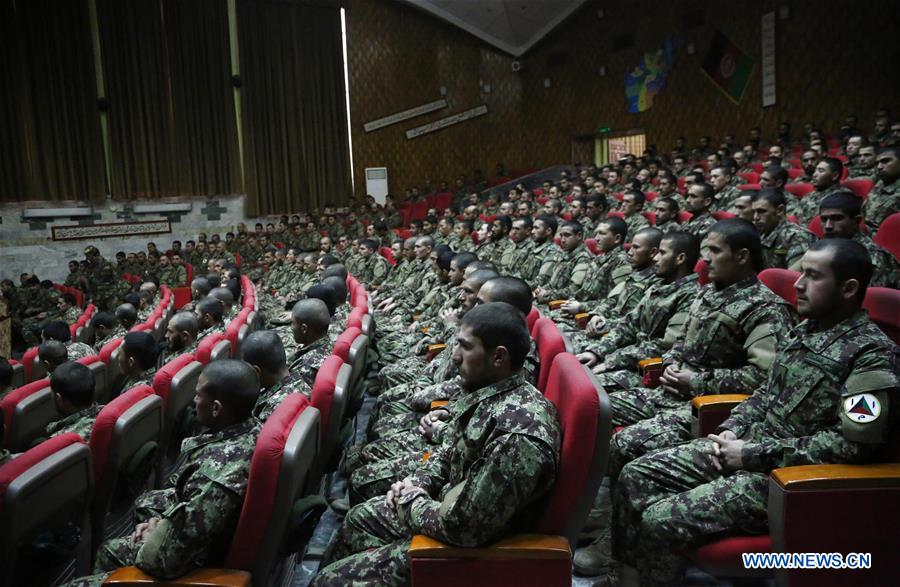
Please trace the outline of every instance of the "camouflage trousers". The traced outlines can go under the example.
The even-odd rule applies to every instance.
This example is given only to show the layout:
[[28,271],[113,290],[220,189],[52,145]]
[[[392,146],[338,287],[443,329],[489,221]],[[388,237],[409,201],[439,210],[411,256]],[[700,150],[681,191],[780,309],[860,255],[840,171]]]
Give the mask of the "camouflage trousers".
[[690,405],[663,411],[655,416],[624,427],[612,436],[610,443],[608,475],[614,483],[622,469],[630,462],[644,455],[660,449],[674,446],[693,440],[691,429],[692,414]]
[[355,504],[377,496],[384,496],[393,482],[403,479],[416,469],[426,452],[436,448],[414,428],[397,432],[348,451],[345,463],[349,474],[351,502]]
[[625,370],[618,370],[597,374],[596,377],[601,385],[610,392],[621,391],[638,388],[641,386],[643,376],[635,371]]
[[676,396],[665,391],[661,387],[657,388],[638,387],[622,391],[613,391],[609,393],[612,410],[612,422],[614,426],[627,426],[651,418],[664,411],[678,408],[689,407],[689,400]]
[[406,329],[408,325],[403,324],[401,329],[392,331],[384,332],[380,325],[376,334],[381,336],[377,340],[377,345],[380,361],[387,364],[404,363],[415,360],[414,352],[414,348],[422,339],[424,335],[420,332],[408,332]]
[[698,438],[688,443],[646,454],[625,466],[613,488],[612,548],[616,560],[636,568],[641,576],[641,585],[665,585],[677,583],[683,576],[687,561],[681,552],[685,547],[701,544],[706,540],[734,534],[761,534],[767,531],[768,475],[743,471],[722,474],[713,467],[707,454],[711,449],[711,440]]
[[315,587],[344,587],[348,585],[365,585],[380,586],[407,585],[410,581],[410,566],[408,551],[413,530],[400,520],[394,507],[386,505],[383,494],[356,506],[349,511],[338,534],[328,561],[335,561],[318,572],[311,585]]
[[367,437],[370,441],[390,433],[415,427],[421,417],[430,410],[431,401],[447,399],[450,395],[445,382],[433,383],[423,380],[417,380],[408,384],[403,384],[393,387],[379,395],[373,407],[367,427]]
[[409,357],[404,360],[387,364],[379,373],[382,384],[385,389],[391,388],[406,383],[410,383],[417,379],[426,365],[424,361],[417,357]]

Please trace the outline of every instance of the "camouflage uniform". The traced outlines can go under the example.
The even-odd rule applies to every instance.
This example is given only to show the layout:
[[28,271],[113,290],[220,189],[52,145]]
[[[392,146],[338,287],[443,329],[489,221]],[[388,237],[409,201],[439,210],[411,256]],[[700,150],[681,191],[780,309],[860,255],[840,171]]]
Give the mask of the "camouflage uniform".
[[664,234],[675,231],[681,231],[682,229],[680,224],[674,220],[669,220],[661,224],[657,223],[655,227],[663,232]]
[[93,405],[47,425],[45,430],[46,438],[49,438],[71,432],[78,434],[87,442],[90,440],[90,434],[95,420],[103,406]]
[[97,353],[94,348],[87,344],[79,342],[70,341],[70,342],[65,343],[67,350],[68,361],[76,361],[85,357],[98,354]]
[[303,379],[302,374],[299,372],[294,374],[290,374],[279,382],[267,389],[261,389],[253,411],[253,416],[263,424],[271,415],[282,401],[289,395],[293,393],[301,393],[308,399],[310,399],[312,391],[311,385],[306,383]]
[[730,185],[725,187],[715,195],[715,198],[711,209],[717,211],[731,211],[734,201],[742,195],[742,190],[736,187]]
[[596,257],[582,244],[569,252],[564,252],[562,258],[555,265],[544,287],[549,294],[545,301],[574,298],[576,293],[582,290],[591,271]]
[[805,195],[794,208],[794,213],[798,219],[801,225],[808,225],[819,213],[819,206],[821,201],[827,196],[841,189],[840,184],[836,183],[821,191],[817,190]]
[[159,275],[160,283],[175,287],[186,286],[187,274],[186,268],[181,265],[173,266],[171,265],[159,271]]
[[788,269],[795,271],[800,271],[800,262],[807,248],[818,239],[816,235],[799,225],[787,220],[784,220],[769,232],[761,236],[761,241],[766,267]]
[[118,276],[114,266],[103,258],[99,256],[87,262],[86,274],[91,288],[88,293],[99,310],[113,311],[118,304],[118,301],[126,294],[130,288],[128,284]]
[[391,268],[390,264],[386,259],[376,252],[361,262],[356,268],[355,277],[369,289],[380,286],[389,273]]
[[[861,463],[870,461],[886,440],[898,417],[888,405],[900,389],[900,350],[861,312],[821,333],[808,321],[795,328],[787,345],[778,352],[766,384],[732,412],[718,431],[731,430],[746,443],[742,451],[743,469],[723,473],[714,469],[707,454],[711,440],[701,439],[648,454],[624,467],[613,490],[613,549],[617,560],[635,567],[641,574],[642,584],[671,584],[680,582],[686,561],[679,553],[685,548],[719,536],[738,533],[767,534],[769,473],[779,467],[826,463]],[[874,399],[880,400],[882,417],[864,421],[852,411]]]
[[181,465],[169,479],[166,488],[145,493],[136,499],[135,522],[143,522],[154,516],[162,520],[146,542],[133,543],[130,536],[108,540],[99,548],[94,571],[100,574],[75,580],[68,587],[86,587],[100,584],[110,572],[120,567],[134,565],[157,578],[168,579],[177,577],[204,566],[217,566],[223,564],[243,502],[247,486],[250,465],[259,432],[259,423],[252,417],[217,432],[189,437],[183,441],[179,461]]
[[545,242],[534,246],[528,268],[521,271],[532,276],[531,280],[526,280],[531,286],[545,286],[554,272],[565,256],[565,254],[562,250],[551,238]]
[[882,179],[877,182],[869,193],[863,204],[863,215],[873,237],[882,223],[889,215],[900,212],[900,179],[896,179],[888,185]]
[[858,164],[852,164],[847,166],[848,174],[846,179],[869,179],[875,181],[877,174],[875,165],[865,166]]
[[177,351],[167,351],[164,357],[163,364],[167,363],[180,356],[185,355],[191,354],[195,354],[200,342],[199,338],[192,343]]
[[716,223],[716,219],[708,212],[698,216],[698,215],[693,216],[690,220],[681,224],[681,231],[686,232],[693,235],[702,242],[706,237],[711,226]]
[[635,212],[633,215],[625,217],[623,219],[627,226],[627,242],[630,242],[638,231],[651,225],[648,220],[639,212]]
[[880,247],[867,235],[857,232],[852,239],[865,247],[871,258],[873,269],[872,277],[869,285],[873,287],[879,287],[900,288],[900,264],[894,256]]
[[620,246],[601,255],[591,256],[590,260],[591,264],[587,276],[583,281],[581,287],[574,291],[572,298],[580,301],[605,300],[616,285],[623,282],[631,272],[631,268],[625,248]]
[[310,387],[314,385],[315,379],[319,369],[327,358],[332,354],[335,340],[330,333],[328,333],[316,341],[300,349],[296,350],[290,357],[288,370],[292,375],[306,383]]
[[116,326],[106,337],[97,339],[95,341],[94,348],[98,353],[104,345],[120,337],[124,337],[128,332],[122,326],[117,324]]
[[386,505],[383,496],[364,502],[349,512],[339,533],[332,558],[337,561],[318,573],[313,586],[346,585],[356,581],[384,585],[398,585],[409,583],[409,564],[406,554],[412,534],[421,533],[453,545],[478,546],[492,542],[509,533],[530,529],[537,514],[536,504],[554,484],[559,456],[561,434],[553,405],[525,381],[521,372],[498,383],[464,395],[456,404],[457,416],[444,444],[411,475],[412,482],[418,488],[399,499],[396,507]]
[[139,385],[145,385],[152,386],[154,377],[155,377],[157,369],[156,368],[152,368],[145,371],[137,378],[125,378],[122,382],[121,386],[113,396],[114,397]]
[[524,279],[524,280],[529,281],[530,274],[526,273],[522,271],[530,269],[528,261],[533,254],[534,248],[534,241],[530,239],[525,239],[517,244],[510,240],[513,246],[508,246],[502,253],[499,259],[498,268],[503,274]]

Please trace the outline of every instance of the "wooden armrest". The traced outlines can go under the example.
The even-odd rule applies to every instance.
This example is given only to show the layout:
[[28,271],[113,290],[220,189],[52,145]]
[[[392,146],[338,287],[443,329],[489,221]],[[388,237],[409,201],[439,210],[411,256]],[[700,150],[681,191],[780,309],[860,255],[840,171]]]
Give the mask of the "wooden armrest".
[[421,329],[420,327],[420,332],[424,334],[428,334],[430,330],[430,328],[428,327],[422,327]]
[[585,328],[590,317],[590,314],[587,312],[582,312],[574,314],[574,319],[579,328],[583,329]]
[[693,398],[691,402],[694,410],[698,410],[708,407],[732,407],[742,402],[751,396],[747,394],[721,394],[717,395],[701,396]]
[[641,371],[644,372],[651,370],[661,370],[663,366],[663,359],[660,357],[653,357],[644,359],[638,362],[638,366]]
[[427,346],[427,349],[429,353],[434,352],[438,352],[446,348],[446,344],[440,343],[436,344],[432,344]]
[[410,558],[430,558],[495,559],[568,559],[572,556],[568,541],[562,536],[531,534],[522,534],[501,540],[485,547],[475,548],[453,547],[427,536],[419,535],[414,536],[409,551]]
[[423,314],[419,313],[417,314],[413,314],[413,319],[414,321],[418,321],[419,319],[422,315]]
[[432,410],[436,409],[441,408],[448,405],[449,404],[449,400],[435,400],[431,402],[430,406]]
[[556,310],[558,309],[568,301],[569,300],[553,300],[549,302],[548,301],[548,305],[550,309],[551,310]]
[[251,583],[251,577],[250,573],[238,570],[205,568],[194,571],[176,579],[166,580],[157,579],[145,573],[133,565],[117,569],[104,581],[102,585],[135,586],[142,585],[173,586],[220,587],[249,587]]
[[804,490],[834,489],[864,485],[868,487],[895,487],[900,486],[900,463],[882,463],[861,465],[831,464],[793,466],[776,469],[771,474],[772,479],[784,489],[797,491]]

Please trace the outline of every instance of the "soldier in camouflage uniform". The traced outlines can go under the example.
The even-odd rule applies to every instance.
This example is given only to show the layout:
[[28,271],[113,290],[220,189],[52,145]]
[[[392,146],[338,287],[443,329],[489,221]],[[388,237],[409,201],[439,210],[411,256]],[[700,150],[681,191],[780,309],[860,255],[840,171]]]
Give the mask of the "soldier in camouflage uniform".
[[605,196],[601,194],[592,194],[583,198],[585,212],[579,221],[584,228],[586,235],[593,235],[597,225],[601,220],[605,218],[608,212],[609,206],[608,202]]
[[571,298],[584,285],[591,268],[592,261],[594,256],[587,250],[583,243],[584,235],[582,226],[576,222],[566,222],[559,228],[560,245],[564,253],[562,257],[555,266],[544,284],[535,288],[535,299],[541,303],[546,303],[552,300]]
[[691,219],[681,224],[681,230],[690,233],[703,242],[710,228],[716,221],[714,217],[710,214],[710,209],[714,201],[714,191],[711,185],[702,183],[698,184],[692,184],[688,189],[686,200],[687,211],[692,214]]
[[[625,215],[623,219],[627,227],[627,233],[628,237],[633,236],[638,231],[643,228],[649,226],[649,221],[641,214],[645,201],[645,197],[642,191],[628,190],[623,195],[623,199],[619,210]],[[626,236],[626,240],[630,241]]]
[[292,349],[288,356],[288,371],[295,381],[300,380],[312,387],[319,369],[324,362],[332,353],[335,340],[329,332],[331,316],[327,305],[321,299],[309,298],[297,302],[292,309],[292,320],[291,324],[292,344],[284,346],[285,350]]
[[489,238],[486,242],[479,244],[475,251],[480,259],[492,262],[499,267],[503,256],[507,251],[515,246],[513,242],[509,240],[508,235],[512,226],[511,218],[507,216],[499,216],[494,219],[491,225]]
[[261,389],[252,414],[261,422],[265,422],[283,400],[292,393],[302,393],[309,399],[313,389],[302,377],[300,373],[289,373],[284,347],[277,333],[265,329],[249,334],[241,346],[241,358],[255,369],[259,376]]
[[96,247],[90,246],[85,249],[86,269],[86,276],[90,286],[89,291],[85,293],[99,310],[112,310],[118,305],[119,301],[130,289],[128,284],[118,276],[114,266],[103,258]]
[[[259,390],[259,380],[252,368],[240,360],[219,360],[206,366],[200,376],[194,401],[198,421],[209,431],[183,440],[179,465],[163,489],[150,491],[136,498],[135,527],[133,535],[107,541],[99,548],[93,575],[72,581],[68,587],[86,587],[100,584],[111,571],[123,566],[134,565],[158,579],[172,579],[201,567],[222,565],[243,503],[251,462],[259,432],[259,423],[251,415]],[[213,402],[217,402],[221,409],[213,409]]]
[[548,216],[541,216],[534,220],[531,236],[535,244],[527,268],[523,268],[522,273],[532,277],[526,280],[534,287],[545,286],[564,257],[564,252],[554,241],[554,237],[558,228],[555,218]]
[[863,215],[873,237],[883,221],[889,216],[900,211],[900,146],[892,146],[882,149],[878,156],[877,163],[877,173],[878,181],[869,193],[863,205]]
[[733,177],[730,168],[723,166],[712,169],[710,173],[710,182],[715,192],[713,204],[711,208],[714,211],[730,211],[736,198],[740,196],[741,190],[730,183]]
[[41,337],[43,341],[57,341],[66,345],[68,360],[72,361],[76,361],[87,356],[96,355],[95,351],[91,346],[84,343],[73,341],[71,338],[71,331],[68,324],[60,320],[54,320],[46,325],[41,332]]
[[[592,256],[588,275],[579,289],[575,290],[571,298],[584,302],[600,301],[605,300],[616,286],[624,281],[631,272],[631,266],[628,254],[624,247],[624,243],[629,240],[630,234],[626,222],[618,218],[612,217],[598,223],[595,233],[598,247],[602,254]],[[572,308],[571,314],[577,313],[583,309]]]
[[167,256],[162,256],[159,260],[159,273],[158,275],[160,283],[173,287],[181,287],[186,285],[187,275],[186,269],[180,264],[176,265],[172,264]]
[[[529,336],[519,310],[496,302],[475,308],[463,320],[454,360],[459,365],[465,394],[456,406],[458,414],[444,444],[410,476],[395,485],[387,499],[379,496],[354,508],[348,514],[331,553],[332,564],[322,569],[313,581],[316,586],[344,585],[356,581],[398,586],[409,582],[409,564],[406,552],[413,534],[421,533],[456,546],[481,546],[527,526],[534,520],[534,506],[555,482],[561,435],[553,405],[524,380],[521,369],[529,346]],[[496,352],[482,341],[489,335],[500,342],[502,360],[485,367],[481,353]]]
[[54,369],[50,376],[50,383],[55,407],[61,418],[47,425],[45,432],[45,439],[62,434],[71,432],[79,434],[87,443],[90,439],[90,435],[94,422],[102,407],[97,405],[94,399],[95,383],[93,373],[87,366],[74,362],[67,362]]
[[395,256],[396,264],[392,267],[388,276],[382,283],[382,290],[386,292],[391,290],[404,282],[414,268],[415,250],[415,238],[411,237],[402,242],[402,255]]
[[885,287],[896,288],[900,287],[900,264],[894,256],[880,247],[868,236],[862,233],[859,227],[861,220],[861,201],[856,195],[848,191],[835,191],[821,201],[820,216],[825,234],[825,238],[846,238],[851,239],[865,247],[869,254],[873,267],[873,273],[870,284],[874,287]]
[[872,460],[897,426],[896,410],[890,408],[900,388],[900,351],[868,318],[860,308],[870,267],[864,250],[848,241],[815,242],[803,259],[804,276],[797,282],[799,312],[808,319],[792,331],[786,344],[779,349],[766,382],[708,437],[645,455],[624,467],[613,490],[613,553],[618,561],[639,572],[641,584],[673,584],[681,582],[686,563],[680,552],[707,539],[735,533],[767,533],[769,474],[775,469],[788,466],[827,463],[864,463]]
[[71,260],[68,264],[69,273],[66,277],[64,283],[66,286],[76,288],[83,291],[86,287],[86,278],[82,275],[79,263],[75,260]]
[[781,268],[796,271],[806,250],[817,238],[814,234],[803,227],[789,221],[786,216],[787,202],[782,191],[772,188],[763,188],[752,202],[754,225],[760,234],[766,268]]
[[373,289],[378,288],[387,277],[390,271],[391,267],[388,261],[378,253],[378,245],[376,241],[369,239],[365,239],[359,243],[359,251],[363,261],[357,267],[357,271],[355,275],[359,281],[363,283],[367,289]]
[[166,328],[165,337],[167,346],[164,361],[166,363],[182,355],[195,353],[199,343],[198,335],[199,329],[199,323],[196,316],[187,310],[175,314],[169,321]]
[[513,220],[508,240],[514,245],[508,247],[502,252],[497,265],[498,269],[505,274],[524,279],[529,282],[535,277],[531,273],[538,269],[537,264],[529,262],[534,250],[534,241],[529,237],[534,224],[529,217],[517,218]]
[[839,184],[843,169],[843,163],[838,159],[827,157],[817,164],[813,177],[814,191],[807,194],[800,200],[794,212],[802,226],[807,225],[818,213],[821,201],[830,194],[841,189]]
[[125,335],[122,342],[118,348],[119,367],[123,377],[118,387],[112,395],[114,397],[138,385],[152,385],[157,369],[160,347],[152,335],[147,332],[132,332]]
[[681,226],[678,222],[678,214],[680,207],[674,199],[667,197],[657,198],[654,203],[654,208],[656,219],[654,226],[664,233],[676,231],[681,231]]
[[855,163],[848,167],[848,179],[868,179],[873,181],[877,179],[876,160],[876,145],[867,145],[861,147]]

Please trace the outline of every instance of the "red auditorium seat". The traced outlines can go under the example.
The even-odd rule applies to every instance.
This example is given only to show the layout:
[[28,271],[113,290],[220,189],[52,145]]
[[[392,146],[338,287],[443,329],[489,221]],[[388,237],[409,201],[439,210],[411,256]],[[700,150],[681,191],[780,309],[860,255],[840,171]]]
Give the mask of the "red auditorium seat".
[[110,390],[107,365],[102,360],[99,355],[89,355],[79,359],[76,362],[86,366],[91,370],[95,381],[95,401],[99,404],[105,404],[109,399],[107,395]]
[[841,182],[841,186],[852,191],[861,198],[865,199],[875,183],[871,179],[859,178],[854,179],[848,179]]
[[542,317],[536,321],[532,337],[536,344],[539,357],[539,373],[537,387],[541,392],[546,392],[547,383],[550,373],[549,367],[557,355],[567,351],[567,344],[556,325],[550,318]]
[[319,410],[321,426],[319,457],[311,480],[313,485],[318,483],[318,479],[333,456],[338,445],[342,420],[350,391],[352,368],[336,355],[332,355],[327,358],[318,371],[311,393],[311,405]]
[[622,219],[624,219],[624,213],[620,211],[613,210],[608,212],[607,217],[611,218],[614,217]]
[[790,180],[793,180],[804,175],[804,170],[798,167],[794,167],[787,170],[788,176]]
[[598,251],[599,251],[596,239],[592,238],[589,238],[584,241],[585,245],[588,250],[595,255],[599,254]]
[[336,339],[333,350],[333,354],[338,355],[345,362],[349,362],[349,356],[351,344],[361,334],[361,330],[358,328],[351,327],[347,329]]
[[760,281],[770,289],[792,305],[796,307],[797,303],[797,293],[794,285],[802,273],[778,268],[770,268],[762,271],[757,275]]
[[[648,203],[652,202],[658,197],[658,193],[654,191],[647,191],[645,194],[645,201]],[[657,177],[656,179],[655,177],[653,181],[657,181]]]
[[8,359],[8,362],[11,366],[13,370],[11,384],[11,389],[15,389],[25,384],[26,379],[25,374],[25,369],[23,364],[13,359]]
[[526,324],[529,331],[533,337],[533,332],[534,326],[538,320],[541,316],[539,309],[535,306],[532,306],[531,310],[526,318]]
[[739,190],[744,191],[759,191],[761,188],[760,184],[756,183],[745,183],[747,184],[742,184],[738,186]]
[[381,247],[379,250],[380,255],[386,259],[392,266],[396,265],[396,261],[394,258],[392,249],[389,247]]
[[868,312],[870,319],[877,324],[882,331],[896,343],[900,346],[900,290],[878,287],[868,287],[864,301],[863,306]]
[[873,238],[874,242],[889,252],[900,262],[900,212],[897,212],[887,217],[881,224],[878,229]]
[[807,194],[815,190],[814,185],[807,183],[789,183],[785,185],[785,190],[795,196],[801,198]]
[[656,224],[656,213],[651,211],[644,211],[640,213],[647,219],[651,226],[655,226]]
[[230,356],[230,344],[222,333],[214,333],[206,336],[199,344],[195,356],[196,360],[204,365],[208,364],[211,360],[216,360]]
[[758,184],[759,180],[760,174],[756,172],[746,172],[736,174],[743,179],[749,184]]
[[685,223],[691,219],[693,215],[689,212],[683,211],[679,211],[678,216],[678,223],[681,224]]
[[175,358],[164,365],[154,376],[152,386],[156,394],[162,399],[164,412],[164,426],[157,463],[156,484],[161,485],[165,480],[166,457],[170,458],[169,465],[175,458],[180,448],[173,440],[176,424],[180,419],[185,409],[192,404],[197,384],[203,365],[195,359],[194,355],[186,354]]
[[[147,475],[163,432],[163,416],[162,399],[154,393],[153,387],[142,385],[127,390],[109,403],[100,411],[93,425],[89,443],[93,459],[95,484],[92,511],[92,536],[95,548],[102,542],[106,534],[107,518],[121,473],[134,469],[140,462],[147,466]],[[130,521],[130,512],[125,511]]]
[[[303,496],[307,475],[317,455],[319,435],[319,415],[302,394],[291,394],[280,404],[262,427],[250,466],[246,496],[225,561],[225,569],[199,569],[177,580],[182,585],[210,585],[249,586],[252,573],[254,585],[281,585],[285,577],[285,573],[295,561],[296,553],[284,557],[282,548],[290,528],[292,509],[296,501]],[[133,585],[137,583],[153,583],[157,581],[135,567],[125,567],[116,571],[105,581],[104,585]]]
[[711,216],[717,220],[722,220],[726,219],[735,218],[736,214],[730,212],[724,211],[714,211],[716,212],[711,212]]
[[763,171],[763,164],[759,162],[752,162],[754,163],[749,163],[748,166],[753,169],[756,173],[761,175]]
[[38,362],[38,345],[27,349],[22,358],[22,362],[25,372],[25,378],[27,382],[30,382],[45,377],[46,371],[42,365]]
[[[68,433],[54,437],[32,448],[0,467],[0,542],[0,586],[9,587],[15,585],[34,584],[36,568],[25,569],[17,577],[16,570],[20,549],[30,543],[39,532],[69,522],[86,532],[86,522],[92,483],[91,453],[78,434]],[[88,541],[84,540],[77,550],[78,560],[75,572],[79,576],[89,573]],[[54,564],[45,557],[41,562],[41,566]]]
[[500,585],[559,587],[571,585],[571,551],[594,499],[606,468],[611,430],[611,410],[608,399],[591,373],[570,353],[560,353],[555,359],[549,372],[546,396],[556,407],[562,432],[560,462],[555,485],[540,505],[540,513],[531,531],[535,533],[513,536],[483,548],[463,548],[446,545],[434,539],[421,535],[414,537],[409,551],[413,586],[439,587],[465,585],[473,587]]
[[45,427],[59,417],[58,413],[54,404],[49,379],[43,378],[26,384],[6,394],[0,401],[0,410],[2,414],[5,430],[2,447],[14,452],[20,452],[29,448],[32,442],[44,435]]
[[366,313],[366,308],[363,306],[356,306],[350,313],[348,317],[346,327],[349,328],[351,327],[362,328],[362,320]]

